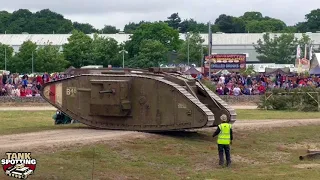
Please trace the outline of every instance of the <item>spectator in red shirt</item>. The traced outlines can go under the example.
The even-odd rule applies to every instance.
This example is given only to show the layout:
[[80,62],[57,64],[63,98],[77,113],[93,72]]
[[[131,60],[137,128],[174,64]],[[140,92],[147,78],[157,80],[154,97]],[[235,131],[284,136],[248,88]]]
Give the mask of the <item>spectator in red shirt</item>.
[[260,95],[265,93],[266,90],[264,86],[260,83],[258,87],[258,90]]
[[39,74],[36,78],[37,85],[38,83],[42,85],[43,85],[43,81],[41,76]]
[[299,85],[304,86],[306,85],[306,81],[303,79],[302,79],[299,81]]
[[20,90],[20,97],[26,97],[26,92],[24,87],[21,87]]

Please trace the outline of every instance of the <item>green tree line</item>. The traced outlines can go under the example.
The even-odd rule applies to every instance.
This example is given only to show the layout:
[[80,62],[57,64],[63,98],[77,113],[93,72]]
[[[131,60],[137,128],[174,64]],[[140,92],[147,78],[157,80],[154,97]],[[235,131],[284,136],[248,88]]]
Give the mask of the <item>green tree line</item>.
[[22,73],[41,72],[59,72],[63,71],[71,65],[77,68],[88,65],[102,65],[106,67],[111,64],[114,67],[122,67],[123,57],[125,60],[125,67],[146,68],[154,66],[157,67],[162,64],[175,63],[184,63],[187,59],[188,50],[190,63],[194,63],[200,65],[203,56],[208,50],[202,47],[202,42],[204,41],[198,33],[189,33],[186,41],[180,40],[178,31],[168,26],[168,24],[163,22],[156,23],[148,23],[140,25],[132,36],[130,40],[120,45],[115,39],[94,34],[93,39],[81,31],[73,30],[72,35],[68,38],[68,42],[60,47],[49,44],[44,46],[40,46],[30,41],[25,41],[20,47],[17,53],[14,53],[14,49],[8,45],[0,44],[0,69],[5,69],[14,72]]
[[[13,48],[7,45],[0,44],[0,69],[5,69],[14,72],[22,73],[41,72],[59,72],[63,71],[71,65],[77,68],[88,65],[102,65],[106,67],[111,64],[114,67],[122,67],[123,59],[125,67],[140,68],[158,67],[162,64],[175,64],[184,63],[195,64],[199,67],[203,61],[205,55],[207,55],[207,48],[202,46],[203,40],[199,33],[186,33],[186,39],[182,41],[179,37],[179,31],[171,27],[165,22],[142,23],[132,34],[129,41],[119,44],[115,39],[94,34],[93,38],[78,30],[73,30],[72,35],[68,38],[68,42],[61,47],[48,44],[44,46],[40,46],[30,41],[24,42],[20,47],[18,53],[14,53]],[[312,43],[309,37],[305,34],[299,39],[295,38],[294,33],[283,33],[279,36],[271,36],[268,32],[253,45],[259,54],[258,58],[261,62],[268,63],[291,64],[295,62],[296,48],[298,44],[302,47],[306,44]]]
[[[77,30],[87,34],[92,33],[96,33],[113,34],[121,31],[114,26],[106,25],[101,29],[97,29],[88,23],[73,22],[62,15],[46,9],[33,13],[26,9],[20,9],[11,13],[4,11],[0,11],[0,33],[17,34],[26,32],[32,34],[49,34],[56,33],[65,34],[70,33],[74,30]],[[295,25],[291,26],[286,25],[282,20],[262,15],[262,13],[253,11],[245,12],[242,16],[236,17],[224,14],[221,14],[212,24],[212,32],[237,33],[256,33],[269,32],[296,33],[315,32],[320,30],[320,9],[315,9],[305,15],[305,22],[297,22]],[[164,22],[180,33],[193,32],[208,33],[208,24],[199,22],[193,19],[182,19],[179,15],[179,13],[173,13],[164,20],[160,20],[159,22]],[[124,27],[124,32],[132,34],[141,24],[151,23],[143,20],[139,22],[129,22]]]

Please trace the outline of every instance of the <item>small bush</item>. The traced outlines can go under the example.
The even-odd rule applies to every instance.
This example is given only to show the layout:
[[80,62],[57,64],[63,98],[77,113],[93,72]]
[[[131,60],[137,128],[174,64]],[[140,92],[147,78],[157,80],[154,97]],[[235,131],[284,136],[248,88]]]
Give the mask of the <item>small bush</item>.
[[215,93],[216,91],[216,87],[210,80],[202,79],[201,82],[203,84],[208,88]]
[[302,88],[298,88],[290,90],[278,89],[273,89],[272,91],[266,92],[265,96],[262,96],[259,103],[258,104],[258,108],[263,109],[284,110],[305,111],[305,112],[310,111],[318,111],[318,103],[315,101],[319,101],[320,97],[320,89],[318,88],[308,87],[304,87]]

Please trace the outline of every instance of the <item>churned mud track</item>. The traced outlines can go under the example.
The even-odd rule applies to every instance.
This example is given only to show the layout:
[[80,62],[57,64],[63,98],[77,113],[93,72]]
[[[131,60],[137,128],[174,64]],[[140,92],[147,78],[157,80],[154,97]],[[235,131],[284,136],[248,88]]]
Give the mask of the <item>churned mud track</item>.
[[49,149],[53,149],[56,147],[65,147],[73,145],[82,145],[100,142],[134,138],[141,138],[146,136],[148,134],[138,132],[130,131],[121,131],[103,130],[83,128],[77,129],[70,129],[56,130],[44,131],[29,133],[25,133],[9,135],[4,135],[0,136],[0,152],[7,151],[21,151],[32,150],[40,148]]
[[[152,134],[145,133],[132,131],[123,131],[101,130],[85,128],[81,128],[77,129],[72,129],[54,130],[37,132],[31,133],[27,133],[8,135],[4,135],[0,136],[0,152],[9,151],[22,151],[31,150],[38,149],[36,150],[42,149],[46,150],[50,149],[54,149],[57,147],[66,147],[76,145],[82,145],[108,141],[110,142],[114,141],[118,141],[139,138],[145,138],[152,137]],[[292,127],[297,126],[316,125],[320,125],[320,119],[304,119],[302,120],[238,120],[233,126],[236,131],[250,130],[259,129],[268,129],[278,127]],[[213,132],[216,128],[205,128],[196,131],[208,131]]]

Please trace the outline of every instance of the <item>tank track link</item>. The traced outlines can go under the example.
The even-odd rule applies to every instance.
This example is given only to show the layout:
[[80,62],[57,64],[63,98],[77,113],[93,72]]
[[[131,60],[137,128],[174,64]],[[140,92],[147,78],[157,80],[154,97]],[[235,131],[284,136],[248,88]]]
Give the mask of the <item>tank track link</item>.
[[[217,102],[219,107],[222,109],[223,109],[227,110],[230,114],[231,115],[230,119],[230,123],[234,123],[236,120],[236,115],[237,117],[236,111],[223,100],[217,95],[204,85],[201,84],[201,82],[196,82],[197,86],[200,86],[200,88],[204,89],[209,95],[213,101]],[[207,122],[212,124],[214,122]]]

